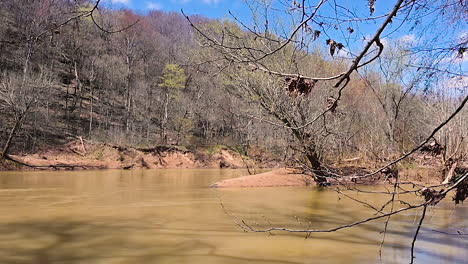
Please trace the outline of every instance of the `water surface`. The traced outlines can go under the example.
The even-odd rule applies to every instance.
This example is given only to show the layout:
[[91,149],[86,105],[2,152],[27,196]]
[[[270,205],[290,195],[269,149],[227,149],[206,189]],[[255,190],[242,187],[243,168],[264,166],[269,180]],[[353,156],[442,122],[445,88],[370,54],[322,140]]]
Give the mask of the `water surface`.
[[[381,258],[379,252],[384,220],[332,233],[313,234],[306,240],[303,234],[281,233],[247,233],[234,223],[240,219],[257,228],[267,228],[271,226],[280,226],[292,228],[328,228],[365,219],[373,215],[371,210],[331,190],[297,187],[238,189],[211,189],[206,186],[219,180],[244,175],[244,170],[157,170],[127,171],[112,170],[106,171],[54,172],[0,172],[0,263],[59,263],[63,264],[126,263],[306,263],[409,263],[411,242],[421,211],[411,211],[390,220]],[[467,206],[456,206],[447,199],[435,209],[430,209],[416,245],[416,263],[464,263],[468,256],[468,237],[443,234],[432,230],[453,232],[453,227],[466,231],[468,213]],[[375,205],[384,203],[389,197],[382,195],[349,194]],[[398,198],[417,204],[419,200],[415,196],[402,196]],[[225,211],[219,204],[224,203]]]

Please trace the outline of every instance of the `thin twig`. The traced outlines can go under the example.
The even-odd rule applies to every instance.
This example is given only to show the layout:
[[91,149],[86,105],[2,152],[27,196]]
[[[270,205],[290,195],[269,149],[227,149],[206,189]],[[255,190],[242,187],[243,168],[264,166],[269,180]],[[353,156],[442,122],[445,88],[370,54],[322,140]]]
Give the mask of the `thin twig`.
[[[392,215],[389,215],[386,220],[385,222],[382,240],[380,244],[379,253],[380,258],[382,258],[382,252],[383,246],[385,242],[386,235],[388,226],[391,216]],[[393,194],[391,200],[390,199],[391,207],[390,212],[393,212],[394,208],[395,197],[399,183],[399,179],[398,177],[395,181],[394,185]],[[382,207],[382,211],[383,210],[388,203],[387,203]]]
[[409,263],[413,264],[414,262],[414,257],[415,259],[414,253],[415,243],[421,227],[425,217],[427,208],[427,205],[424,205],[422,214],[418,225],[417,229],[413,238],[411,249],[411,262]]

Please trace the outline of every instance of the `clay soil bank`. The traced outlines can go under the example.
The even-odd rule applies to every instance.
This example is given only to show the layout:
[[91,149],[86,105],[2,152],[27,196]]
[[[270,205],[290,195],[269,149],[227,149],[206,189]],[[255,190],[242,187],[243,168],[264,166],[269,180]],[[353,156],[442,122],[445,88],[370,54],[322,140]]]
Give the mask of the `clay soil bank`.
[[280,163],[267,155],[259,155],[248,157],[243,155],[226,147],[218,147],[206,150],[189,150],[174,146],[159,146],[151,148],[138,148],[115,146],[108,144],[102,144],[81,142],[77,140],[58,148],[38,152],[33,154],[21,155],[9,155],[13,161],[7,160],[0,163],[0,170],[18,170],[39,169],[62,170],[105,169],[161,169],[184,168],[230,168],[234,169],[239,168],[271,168],[279,166]]

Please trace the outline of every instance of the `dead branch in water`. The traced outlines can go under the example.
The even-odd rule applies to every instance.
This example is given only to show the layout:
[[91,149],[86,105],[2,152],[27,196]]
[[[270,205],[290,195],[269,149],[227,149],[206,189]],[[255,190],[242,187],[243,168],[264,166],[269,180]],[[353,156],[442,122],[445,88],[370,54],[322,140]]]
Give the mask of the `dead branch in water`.
[[415,259],[414,253],[415,243],[421,227],[423,223],[424,219],[426,215],[427,206],[426,204],[423,208],[423,211],[417,228],[414,236],[413,239],[411,247],[411,264],[414,263],[414,259]]
[[35,165],[24,162],[13,158],[9,155],[5,155],[5,159],[11,161],[20,165],[35,169],[45,170],[50,169],[58,170],[61,169],[69,170],[73,170],[77,168],[86,169],[99,169],[103,167],[95,166],[80,165],[62,164],[41,165]]
[[459,230],[455,228],[449,228],[455,230],[456,233],[451,233],[438,230],[432,229],[433,232],[435,232],[448,235],[461,236],[468,236],[468,234],[463,231]]

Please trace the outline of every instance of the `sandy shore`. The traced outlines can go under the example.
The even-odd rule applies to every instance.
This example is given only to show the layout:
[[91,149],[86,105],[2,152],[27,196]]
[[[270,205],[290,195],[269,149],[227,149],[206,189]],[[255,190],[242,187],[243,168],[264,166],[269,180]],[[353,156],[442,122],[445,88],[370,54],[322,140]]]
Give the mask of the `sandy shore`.
[[286,168],[282,168],[271,171],[259,174],[253,175],[249,175],[217,182],[211,185],[212,188],[230,188],[255,187],[268,187],[291,186],[312,186],[316,184],[311,177],[300,173],[294,169]]

